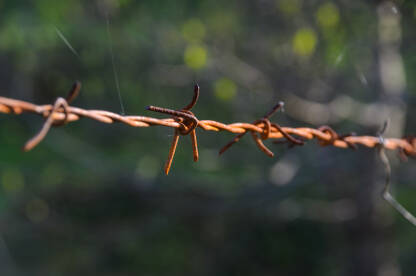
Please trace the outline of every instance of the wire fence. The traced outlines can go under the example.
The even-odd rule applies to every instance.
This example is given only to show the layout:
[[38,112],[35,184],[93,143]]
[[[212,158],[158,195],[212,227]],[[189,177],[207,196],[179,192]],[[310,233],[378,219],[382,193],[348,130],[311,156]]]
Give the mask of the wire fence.
[[354,133],[339,134],[329,126],[322,126],[318,128],[302,127],[284,127],[270,121],[270,117],[285,105],[280,101],[262,118],[251,123],[240,122],[227,124],[212,120],[199,120],[191,110],[197,102],[199,95],[199,86],[195,85],[193,98],[189,104],[182,109],[176,110],[148,105],[147,110],[169,115],[172,117],[160,119],[146,116],[123,116],[106,110],[87,110],[69,105],[80,92],[81,86],[80,82],[75,82],[66,98],[59,97],[53,104],[39,105],[24,101],[4,97],[0,97],[0,112],[10,114],[34,113],[42,116],[46,119],[40,131],[23,146],[24,152],[32,149],[42,141],[52,126],[59,126],[76,121],[84,117],[108,124],[117,123],[123,123],[132,127],[166,126],[175,129],[167,161],[163,170],[168,175],[180,136],[190,135],[195,163],[199,158],[196,129],[200,128],[206,131],[225,131],[238,134],[218,152],[222,154],[249,132],[259,149],[270,157],[274,156],[273,152],[264,145],[263,141],[272,139],[274,143],[284,143],[291,147],[304,145],[307,140],[317,139],[321,146],[331,146],[349,149],[357,149],[358,145],[378,149],[382,161],[385,166],[387,175],[385,189],[382,196],[408,220],[416,226],[416,218],[412,215],[391,196],[389,192],[391,170],[384,150],[397,150],[402,160],[407,160],[407,157],[416,157],[416,135],[399,138],[386,138],[382,136],[387,127],[387,123],[376,136],[359,136]]

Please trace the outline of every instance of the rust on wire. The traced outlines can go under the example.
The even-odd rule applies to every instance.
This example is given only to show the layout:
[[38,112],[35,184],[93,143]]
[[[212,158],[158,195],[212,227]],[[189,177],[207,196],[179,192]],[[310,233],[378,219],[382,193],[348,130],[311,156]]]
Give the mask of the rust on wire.
[[168,158],[163,169],[167,176],[170,170],[176,149],[179,139],[179,135],[186,135],[190,134],[192,146],[194,162],[197,162],[199,158],[198,148],[197,143],[196,130],[195,130],[198,126],[198,120],[195,116],[190,110],[194,107],[199,97],[199,93],[200,89],[197,83],[194,87],[194,93],[192,101],[186,106],[179,111],[170,109],[152,106],[149,106],[145,109],[152,111],[172,115],[175,121],[180,124],[180,127],[174,130],[174,134],[169,152]]
[[[4,97],[0,97],[0,112],[9,114],[34,113],[47,118],[40,132],[25,145],[24,150],[29,150],[42,141],[51,127],[73,122],[85,117],[104,123],[110,124],[118,122],[134,127],[149,127],[158,125],[172,128],[177,130],[179,135],[190,135],[195,161],[198,160],[198,151],[196,135],[196,128],[200,128],[206,131],[224,131],[238,134],[231,142],[222,148],[221,153],[240,140],[247,132],[251,132],[258,147],[267,154],[271,156],[271,151],[264,146],[263,141],[269,139],[275,139],[275,143],[284,142],[293,145],[302,145],[305,140],[317,139],[321,146],[333,146],[341,148],[355,148],[359,145],[374,148],[381,143],[378,136],[358,136],[354,134],[339,135],[330,127],[324,126],[317,129],[305,127],[294,128],[281,126],[276,123],[270,122],[270,116],[283,107],[283,102],[278,102],[263,118],[252,123],[236,123],[226,124],[211,120],[200,120],[190,111],[197,101],[199,96],[199,86],[195,85],[193,100],[181,110],[175,110],[152,106],[146,107],[149,110],[170,115],[171,118],[160,119],[146,116],[123,116],[116,113],[102,110],[87,110],[69,105],[80,91],[81,84],[77,81],[66,98],[58,98],[54,104],[44,105],[38,105],[28,102]],[[403,159],[411,156],[416,156],[416,136],[408,136],[403,138],[384,138],[384,148],[390,150],[398,150]]]
[[[280,109],[283,109],[284,103],[280,101],[261,119],[253,122],[252,125],[259,126],[263,129],[259,137],[257,132],[255,130],[251,130],[250,132],[254,141],[261,151],[263,151],[267,156],[273,157],[274,153],[269,150],[264,144],[261,140],[265,140],[269,139],[272,132],[272,126],[276,132],[277,131],[281,133],[281,135],[293,144],[298,145],[302,145],[305,143],[300,140],[295,138],[281,128],[278,124],[270,122],[269,118]],[[234,138],[219,151],[220,156],[222,154],[241,139],[249,130],[246,131],[238,135]]]
[[220,150],[220,155],[236,143],[249,131],[255,143],[267,156],[274,157],[273,152],[264,145],[263,140],[274,139],[274,143],[288,143],[290,147],[304,144],[306,140],[316,139],[321,146],[329,146],[356,149],[358,145],[377,149],[382,162],[386,170],[386,182],[383,192],[383,198],[387,201],[404,217],[416,226],[416,218],[394,199],[389,191],[391,170],[390,165],[385,153],[386,150],[397,150],[404,161],[409,157],[416,157],[416,136],[407,136],[403,138],[386,138],[382,136],[388,124],[386,123],[377,136],[358,136],[353,133],[340,135],[329,126],[322,126],[318,128],[299,127],[295,128],[281,126],[270,121],[270,117],[284,106],[283,102],[278,103],[262,118],[251,123],[236,123],[226,124],[211,120],[199,120],[191,110],[197,102],[199,95],[199,86],[195,84],[193,97],[190,103],[180,110],[175,110],[148,105],[147,110],[170,115],[170,118],[161,119],[143,116],[123,116],[106,110],[88,110],[68,105],[80,94],[81,82],[75,82],[66,98],[59,97],[53,104],[45,105],[38,105],[28,102],[4,97],[0,97],[0,113],[13,114],[34,113],[42,116],[46,119],[40,131],[24,145],[23,150],[28,151],[32,149],[44,139],[51,127],[59,126],[76,121],[84,117],[104,123],[110,124],[118,122],[134,127],[166,126],[175,129],[164,170],[167,175],[171,167],[180,136],[190,135],[194,162],[198,161],[199,156],[198,149],[196,131],[198,127],[206,131],[224,131],[237,134],[231,141]]
[[331,136],[331,140],[329,141],[325,141],[321,140],[319,141],[321,146],[324,146],[331,145],[333,141],[337,140],[341,140],[345,142],[348,146],[349,147],[355,150],[358,148],[356,145],[344,139],[351,136],[356,136],[356,134],[355,133],[351,133],[339,135],[336,131],[329,126],[325,125],[320,127],[317,129],[319,130],[326,133],[327,133]]
[[[81,83],[78,81],[76,81],[65,99],[60,97],[56,100],[54,104],[52,109],[47,116],[47,119],[44,124],[41,130],[23,146],[23,151],[28,151],[34,148],[36,145],[42,141],[52,126],[60,126],[66,124],[68,120],[68,105],[76,98],[80,91],[81,87]],[[59,111],[61,108],[64,115],[64,118],[60,120],[55,120],[53,114]]]

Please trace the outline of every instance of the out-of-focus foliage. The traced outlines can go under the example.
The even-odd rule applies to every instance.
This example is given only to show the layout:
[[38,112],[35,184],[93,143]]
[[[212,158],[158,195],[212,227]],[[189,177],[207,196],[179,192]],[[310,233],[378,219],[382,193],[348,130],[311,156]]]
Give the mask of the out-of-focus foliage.
[[[373,151],[366,149],[355,151],[320,147],[314,143],[292,149],[265,141],[278,156],[272,160],[258,150],[248,135],[220,158],[217,151],[234,136],[197,131],[201,161],[193,164],[189,137],[181,137],[169,178],[162,171],[173,131],[162,127],[136,129],[121,125],[105,125],[87,119],[52,130],[41,144],[30,153],[22,153],[19,148],[42,126],[42,119],[31,115],[13,116],[0,114],[0,274],[8,275],[189,275],[415,275],[416,230],[380,199],[384,172]],[[40,103],[52,103],[56,97],[65,96],[75,79],[83,83],[81,94],[74,104],[85,108],[121,111],[114,71],[118,76],[125,113],[155,116],[144,109],[148,104],[179,109],[191,100],[193,83],[197,82],[201,88],[200,100],[193,110],[199,119],[212,119],[225,122],[252,121],[263,116],[278,100],[286,101],[285,112],[275,115],[273,120],[283,125],[300,126],[329,124],[338,131],[374,134],[387,116],[393,120],[390,135],[415,134],[416,56],[415,42],[416,4],[412,1],[339,1],[274,0],[252,1],[135,1],[127,0],[61,1],[43,0],[31,1],[0,1],[0,95]],[[394,191],[401,203],[416,213],[415,162],[401,163],[392,154]]]

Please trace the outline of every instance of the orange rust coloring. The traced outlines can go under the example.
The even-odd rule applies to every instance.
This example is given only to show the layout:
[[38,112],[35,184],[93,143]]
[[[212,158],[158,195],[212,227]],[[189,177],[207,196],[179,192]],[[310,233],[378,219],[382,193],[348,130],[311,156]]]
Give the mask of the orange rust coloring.
[[[284,108],[284,103],[280,101],[261,119],[255,121],[251,124],[261,127],[263,130],[260,134],[261,139],[259,138],[257,133],[253,131],[250,131],[253,139],[260,150],[270,157],[274,157],[274,153],[267,148],[262,141],[263,140],[269,139],[272,132],[272,127],[277,131],[281,133],[283,136],[285,138],[293,144],[302,145],[304,144],[304,142],[295,138],[282,129],[278,124],[270,122],[269,118],[280,109]],[[249,130],[245,130],[247,131],[238,135],[221,149],[219,152],[220,155],[230,148],[234,144],[240,140]]]
[[389,192],[391,167],[385,154],[385,150],[398,150],[402,159],[407,161],[407,157],[416,157],[416,136],[409,136],[402,138],[384,138],[382,135],[387,126],[387,122],[377,136],[357,136],[353,134],[340,135],[328,126],[323,126],[317,129],[308,127],[282,127],[276,123],[270,122],[269,118],[277,111],[283,107],[283,102],[279,102],[262,118],[251,123],[236,123],[226,124],[211,120],[200,120],[190,111],[197,101],[199,96],[199,85],[194,85],[194,95],[192,101],[181,110],[175,110],[152,106],[147,107],[148,110],[166,114],[173,117],[161,119],[143,116],[126,116],[103,110],[87,110],[69,105],[79,93],[82,84],[76,81],[66,98],[58,98],[53,104],[45,105],[38,105],[27,102],[4,97],[0,97],[0,113],[13,114],[17,115],[28,112],[37,114],[46,118],[41,130],[24,145],[23,150],[27,151],[32,149],[42,141],[52,126],[57,126],[76,121],[84,117],[108,124],[119,122],[134,127],[148,127],[158,125],[174,128],[174,134],[164,169],[165,173],[169,173],[180,135],[190,135],[194,162],[199,159],[196,131],[197,127],[207,131],[225,131],[237,134],[231,141],[220,150],[220,155],[241,139],[249,131],[258,148],[270,157],[274,155],[262,142],[268,139],[276,139],[274,143],[288,142],[290,147],[297,145],[303,145],[305,140],[317,139],[320,145],[355,149],[359,145],[378,149],[382,161],[386,169],[386,184],[383,193],[383,198],[387,201],[407,220],[416,225],[416,218],[394,199]]
[[167,176],[169,173],[179,139],[179,135],[186,135],[190,134],[193,153],[194,162],[197,162],[199,158],[199,155],[197,143],[196,130],[195,130],[198,126],[198,120],[195,116],[190,110],[194,107],[197,102],[199,95],[200,90],[197,84],[194,87],[194,93],[193,98],[190,103],[179,111],[170,109],[152,106],[149,106],[145,109],[152,111],[172,115],[174,120],[179,123],[179,127],[175,129],[174,134],[169,152],[168,158],[165,164],[164,171]]
[[[23,151],[28,151],[32,149],[41,141],[42,141],[52,126],[60,126],[66,124],[68,119],[68,103],[72,102],[76,98],[80,91],[81,86],[80,82],[76,81],[65,99],[61,97],[57,98],[54,104],[52,109],[49,113],[45,122],[41,130],[35,136],[25,143],[23,147]],[[54,112],[58,112],[62,109],[64,116],[63,120],[55,120],[53,116]]]
[[[26,143],[23,150],[27,151],[33,148],[42,141],[52,126],[57,126],[78,120],[84,117],[108,124],[119,122],[134,127],[148,127],[158,125],[170,127],[178,130],[178,135],[185,135],[190,134],[193,152],[193,160],[198,161],[198,150],[196,132],[197,127],[207,131],[225,131],[237,134],[228,144],[221,149],[220,155],[235,143],[239,141],[247,132],[251,132],[256,145],[265,153],[271,156],[271,151],[264,146],[263,140],[270,139],[276,139],[275,143],[286,142],[291,146],[304,144],[304,140],[317,139],[321,145],[345,148],[355,148],[359,145],[375,148],[380,144],[380,138],[376,136],[356,136],[355,134],[339,135],[331,128],[326,126],[317,129],[306,127],[293,128],[289,127],[282,127],[275,123],[270,122],[269,118],[277,111],[283,107],[283,101],[276,104],[263,118],[252,123],[236,123],[226,124],[211,120],[198,120],[190,110],[197,102],[199,95],[199,87],[195,84],[193,98],[191,102],[181,110],[174,110],[157,107],[149,106],[148,110],[167,114],[173,117],[161,119],[143,116],[122,116],[116,113],[102,110],[87,110],[69,105],[80,91],[81,84],[76,81],[66,99],[58,98],[54,104],[44,105],[38,105],[27,102],[4,97],[0,97],[0,113],[14,114],[18,115],[29,112],[44,116],[46,120],[40,132]],[[408,136],[403,138],[383,138],[384,148],[390,150],[398,150],[402,159],[416,156],[416,136]],[[168,160],[172,159],[177,145],[172,144]]]

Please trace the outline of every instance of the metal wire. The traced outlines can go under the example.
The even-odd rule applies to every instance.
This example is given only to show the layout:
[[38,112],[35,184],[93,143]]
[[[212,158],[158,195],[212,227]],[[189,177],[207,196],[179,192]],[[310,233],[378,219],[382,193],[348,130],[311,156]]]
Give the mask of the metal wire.
[[[60,105],[53,104],[39,105],[24,101],[4,97],[0,97],[0,112],[11,114],[34,113],[49,119],[44,124],[53,125],[59,122],[64,123],[74,122],[84,117],[89,118],[104,123],[110,124],[119,122],[134,127],[149,127],[158,125],[169,127],[176,129],[187,129],[187,125],[185,125],[175,118],[168,118],[160,119],[152,117],[142,116],[123,116],[109,111],[101,110],[88,110],[68,105],[64,108],[61,103],[67,100],[60,98],[54,103],[60,102]],[[267,131],[269,131],[267,137],[262,136],[262,140],[285,138],[286,133],[300,138],[305,140],[317,139],[321,145],[327,146],[329,145],[341,148],[352,148],[352,145],[361,145],[367,147],[373,148],[380,144],[380,138],[375,136],[346,136],[334,135],[336,132],[327,131],[327,127],[317,129],[306,127],[299,127],[295,128],[289,127],[277,127],[272,125],[269,130],[266,122],[262,121],[253,124],[237,122],[237,123],[226,124],[212,120],[197,120],[197,127],[207,131],[225,131],[237,134],[241,134],[249,132],[263,134]],[[399,150],[407,156],[416,156],[416,135],[402,138],[384,138],[384,148],[390,150]],[[193,115],[185,116],[182,112],[171,114],[186,121],[191,116],[197,118]],[[31,149],[38,144],[37,143],[24,147],[25,152]],[[46,132],[38,142],[38,143],[45,137]]]
[[147,110],[171,115],[173,117],[161,119],[144,116],[123,116],[106,110],[87,110],[69,105],[79,93],[81,86],[80,82],[75,82],[67,97],[63,98],[59,97],[53,104],[39,105],[24,101],[4,97],[0,97],[0,113],[14,114],[33,113],[43,116],[46,120],[40,131],[24,145],[23,150],[28,151],[32,149],[42,141],[52,126],[59,126],[76,121],[84,117],[108,124],[117,123],[123,123],[132,127],[166,126],[174,129],[174,134],[164,169],[165,173],[169,173],[180,136],[190,135],[191,139],[194,161],[198,161],[199,156],[197,143],[196,128],[200,128],[206,131],[225,131],[237,134],[237,136],[221,149],[219,153],[222,154],[249,132],[259,149],[267,155],[273,158],[274,154],[264,145],[263,140],[275,139],[274,143],[287,143],[290,147],[303,145],[306,140],[317,139],[321,146],[331,146],[343,148],[357,149],[357,145],[378,149],[380,157],[386,169],[386,183],[383,193],[383,198],[387,201],[404,217],[415,226],[416,218],[394,199],[389,192],[391,170],[384,150],[398,150],[402,159],[406,161],[409,156],[416,157],[416,136],[409,136],[402,138],[384,138],[382,135],[386,127],[376,136],[358,136],[353,133],[341,135],[328,126],[322,126],[316,129],[307,127],[282,127],[276,123],[271,123],[269,119],[278,109],[283,108],[284,103],[280,102],[276,105],[262,118],[251,123],[236,123],[226,124],[212,120],[198,120],[191,110],[198,100],[199,94],[199,86],[195,85],[193,98],[189,104],[180,110],[176,110],[152,106],[147,106]]

